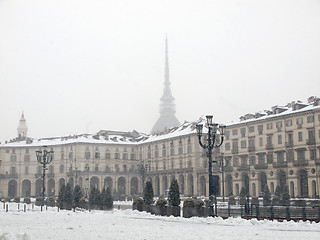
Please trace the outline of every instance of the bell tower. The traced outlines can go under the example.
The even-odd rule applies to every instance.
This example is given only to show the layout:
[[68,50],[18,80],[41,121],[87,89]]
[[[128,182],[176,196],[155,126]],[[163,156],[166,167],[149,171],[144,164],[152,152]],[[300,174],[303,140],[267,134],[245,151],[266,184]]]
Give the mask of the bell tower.
[[27,137],[27,133],[28,129],[25,118],[24,119],[24,115],[23,111],[21,117],[17,130],[19,139],[20,138],[25,138]]

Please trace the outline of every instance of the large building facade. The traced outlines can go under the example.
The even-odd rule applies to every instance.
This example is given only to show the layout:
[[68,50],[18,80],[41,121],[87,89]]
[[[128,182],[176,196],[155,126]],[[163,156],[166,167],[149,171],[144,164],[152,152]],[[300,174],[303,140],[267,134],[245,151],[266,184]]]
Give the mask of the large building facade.
[[[161,133],[150,135],[134,132],[101,131],[94,135],[88,134],[55,138],[31,139],[22,133],[15,139],[0,145],[0,192],[3,197],[28,196],[38,196],[41,192],[42,183],[41,174],[42,170],[36,159],[36,151],[45,147],[54,151],[54,160],[48,167],[46,178],[46,195],[51,196],[57,196],[61,185],[68,182],[72,185],[79,184],[85,193],[89,192],[92,187],[102,188],[109,187],[114,193],[128,195],[137,195],[141,194],[145,180],[152,180],[155,196],[165,195],[173,178],[177,179],[179,184],[181,193],[187,196],[208,196],[208,161],[205,153],[199,145],[195,127],[197,123],[205,121],[199,118],[199,121],[191,123],[186,122],[177,127],[171,128]],[[269,111],[253,114],[248,114],[240,118],[239,122],[228,124],[224,144],[214,154],[214,160],[219,162],[213,166],[215,193],[221,196],[224,188],[225,195],[239,195],[242,187],[246,189],[250,196],[258,196],[268,186],[273,194],[278,185],[282,188],[288,184],[291,197],[319,197],[320,155],[320,100],[315,97],[310,97],[307,103],[293,102],[284,106],[276,106]],[[228,163],[224,170],[224,180],[219,163],[222,158]]]

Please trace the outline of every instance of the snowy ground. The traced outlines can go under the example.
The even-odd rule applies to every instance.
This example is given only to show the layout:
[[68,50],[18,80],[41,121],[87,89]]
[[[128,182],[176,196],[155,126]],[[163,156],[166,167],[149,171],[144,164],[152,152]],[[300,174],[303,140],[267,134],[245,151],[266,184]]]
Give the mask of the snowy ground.
[[0,209],[0,240],[12,240],[17,239],[30,240],[59,239],[57,240],[69,239],[85,240],[92,239],[128,239],[132,240],[151,239],[172,239],[176,240],[181,239],[190,239],[194,240],[203,239],[223,239],[227,240],[232,239],[288,239],[292,240],[297,239],[306,239],[311,240],[320,238],[320,223],[298,222],[284,222],[282,223],[269,221],[245,220],[238,218],[232,218],[225,220],[218,218],[193,218],[189,219],[181,218],[153,216],[147,213],[142,213],[130,210],[96,211],[77,211],[75,212],[62,210],[58,213],[56,208],[50,208],[46,211],[40,212],[38,207],[32,208],[26,212],[14,210],[15,205],[10,212],[5,212],[3,208]]

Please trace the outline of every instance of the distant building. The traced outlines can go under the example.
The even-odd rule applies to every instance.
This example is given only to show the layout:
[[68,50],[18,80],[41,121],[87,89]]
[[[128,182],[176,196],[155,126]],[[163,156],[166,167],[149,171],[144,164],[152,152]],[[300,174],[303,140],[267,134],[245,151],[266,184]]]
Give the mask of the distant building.
[[[173,178],[177,178],[181,193],[187,196],[208,196],[208,161],[203,149],[199,146],[195,128],[197,122],[190,123],[186,122],[163,133],[159,134],[148,135],[136,132],[124,132],[103,130],[94,135],[90,134],[63,137],[35,139],[27,138],[23,140],[18,138],[0,145],[0,193],[4,196],[40,196],[42,184],[41,175],[41,166],[37,163],[35,151],[46,146],[54,151],[54,160],[48,167],[46,178],[47,194],[51,196],[57,196],[61,185],[68,182],[73,185],[78,184],[82,187],[84,193],[88,193],[92,187],[102,188],[109,187],[115,195],[137,195],[142,193],[143,181],[152,180],[155,196],[165,195]],[[239,122],[227,124],[225,143],[214,154],[214,159],[219,161],[223,156],[228,163],[225,169],[225,195],[239,195],[241,188],[245,188],[251,196],[258,196],[267,185],[273,194],[277,185],[281,188],[288,184],[291,197],[314,197],[319,196],[320,157],[320,103],[319,98],[309,98],[308,103],[296,102],[289,103],[285,106],[275,106],[270,110],[258,113],[244,115]],[[222,174],[218,166],[213,163],[214,185],[216,194],[222,196]]]
[[164,89],[163,94],[160,100],[161,100],[160,109],[160,116],[158,120],[156,122],[151,132],[154,133],[159,133],[164,131],[172,127],[178,126],[180,124],[175,115],[175,107],[174,98],[172,95],[170,87],[169,72],[168,48],[168,42],[166,37],[165,58],[165,76]]
[[23,111],[21,117],[19,124],[18,129],[17,127],[18,134],[18,138],[26,138],[27,136],[28,129],[24,115]]

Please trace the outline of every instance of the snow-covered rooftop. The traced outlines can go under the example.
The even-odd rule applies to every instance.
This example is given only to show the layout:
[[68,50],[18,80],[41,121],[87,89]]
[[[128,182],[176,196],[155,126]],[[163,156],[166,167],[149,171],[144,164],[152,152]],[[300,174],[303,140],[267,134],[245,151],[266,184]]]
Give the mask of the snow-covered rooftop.
[[275,117],[284,116],[292,114],[300,113],[308,111],[315,110],[319,111],[320,109],[320,98],[316,97],[312,97],[308,98],[308,103],[304,103],[300,101],[288,103],[287,105],[283,106],[273,106],[270,110],[266,110],[262,112],[258,112],[254,114],[247,114],[243,116],[239,117],[240,121],[234,122],[227,124],[227,126],[231,126],[243,123],[247,123],[259,120],[265,120],[270,119]]
[[[70,136],[35,139],[28,138],[26,139],[21,139],[17,138],[8,142],[0,144],[0,147],[28,147],[37,146],[35,147],[61,145],[77,143],[100,144],[113,144],[134,145],[159,141],[180,137],[196,133],[196,124],[202,123],[204,127],[203,132],[206,133],[207,131],[205,118],[200,117],[199,120],[192,122],[185,122],[176,127],[171,128],[161,133],[153,134],[146,134],[135,131],[129,132],[106,130],[101,130],[96,134],[85,134]],[[316,97],[312,97],[308,99],[308,103],[303,103],[300,101],[290,103],[285,106],[275,106],[270,110],[253,114],[247,114],[241,117],[239,121],[226,124],[228,126],[233,126],[238,124],[247,123],[259,120],[265,120],[280,116],[283,116],[296,113],[301,113],[306,111],[315,110],[320,111],[320,99]]]

